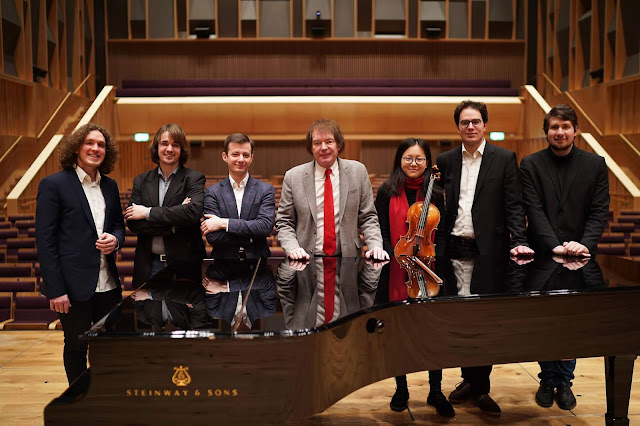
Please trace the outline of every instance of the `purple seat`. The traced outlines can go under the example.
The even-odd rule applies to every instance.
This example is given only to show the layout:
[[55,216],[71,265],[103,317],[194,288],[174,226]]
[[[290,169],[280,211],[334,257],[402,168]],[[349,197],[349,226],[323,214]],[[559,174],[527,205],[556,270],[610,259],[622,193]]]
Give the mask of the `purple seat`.
[[119,251],[121,259],[121,260],[126,261],[133,261],[135,257],[135,248],[129,247],[124,247]]
[[123,245],[123,247],[136,247],[137,243],[137,236],[133,235],[133,236],[126,235],[125,238]]
[[0,277],[32,277],[32,266],[29,264],[0,264]]
[[134,266],[134,262],[118,262],[117,265],[118,273],[120,277],[131,276],[133,275]]
[[0,323],[7,320],[11,318],[11,312],[13,295],[11,294],[4,295],[0,294]]
[[610,232],[624,233],[627,238],[631,233],[635,231],[635,225],[632,223],[627,223],[619,224],[621,223],[616,224],[612,223],[610,226]]
[[21,292],[32,292],[36,291],[36,284],[35,279],[31,278],[24,279],[16,278],[14,279],[4,279],[0,280],[0,292],[10,292],[14,293]]
[[4,221],[6,222],[0,222],[0,229],[9,229],[11,226],[11,224],[12,223]]
[[628,210],[623,210],[618,214],[621,216],[640,216],[640,211]]
[[10,228],[8,229],[0,229],[0,246],[5,246],[7,241],[7,240],[18,237],[18,230],[14,228]]
[[599,243],[624,243],[625,241],[625,237],[624,233],[604,233],[599,240]]
[[58,314],[50,309],[48,300],[44,296],[40,295],[24,296],[20,295],[15,298],[14,320],[5,325],[5,329],[23,330],[30,329],[47,329],[49,324],[58,318]]
[[17,221],[27,220],[30,221],[36,220],[35,219],[34,215],[28,214],[19,214],[17,215],[9,215],[8,217],[9,223],[10,221],[13,227],[15,223]]
[[18,249],[17,258],[17,262],[20,263],[29,262],[33,263],[38,261],[37,249],[33,248],[20,248],[22,249]]
[[626,256],[626,248],[624,243],[614,243],[612,244],[598,244],[598,252],[602,254],[611,255]]
[[640,256],[640,244],[631,244],[629,247],[629,255],[632,256]]
[[271,257],[285,257],[285,251],[282,247],[278,246],[279,247],[270,247],[270,251]]

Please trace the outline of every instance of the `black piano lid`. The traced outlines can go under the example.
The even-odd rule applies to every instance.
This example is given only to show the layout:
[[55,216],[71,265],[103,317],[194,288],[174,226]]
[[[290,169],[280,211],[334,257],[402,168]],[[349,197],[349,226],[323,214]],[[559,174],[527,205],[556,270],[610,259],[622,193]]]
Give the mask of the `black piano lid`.
[[[561,297],[568,294],[640,291],[640,262],[625,258],[600,255],[591,259],[565,259],[546,257],[517,261],[501,258],[479,257],[472,259],[458,259],[436,258],[433,269],[443,282],[436,297],[408,299],[404,278],[389,280],[394,268],[400,270],[394,259],[383,266],[360,258],[333,258],[334,265],[326,258],[315,258],[305,264],[280,258],[241,261],[232,259],[205,260],[201,266],[171,264],[130,295],[84,335],[90,338],[123,338],[130,337],[155,338],[255,339],[306,335],[334,327],[358,316],[395,306],[435,303],[471,303],[475,300],[499,298]],[[330,289],[325,299],[324,270],[331,271],[334,266],[336,273],[333,316],[328,321],[325,306],[332,295]]]

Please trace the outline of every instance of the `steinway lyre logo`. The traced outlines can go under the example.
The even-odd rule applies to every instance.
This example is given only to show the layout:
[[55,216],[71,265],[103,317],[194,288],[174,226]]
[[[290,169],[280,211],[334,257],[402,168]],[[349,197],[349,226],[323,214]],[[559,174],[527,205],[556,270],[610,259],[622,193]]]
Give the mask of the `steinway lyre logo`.
[[173,368],[175,371],[172,378],[172,382],[176,385],[182,387],[187,386],[191,381],[191,377],[188,372],[189,368],[181,365]]

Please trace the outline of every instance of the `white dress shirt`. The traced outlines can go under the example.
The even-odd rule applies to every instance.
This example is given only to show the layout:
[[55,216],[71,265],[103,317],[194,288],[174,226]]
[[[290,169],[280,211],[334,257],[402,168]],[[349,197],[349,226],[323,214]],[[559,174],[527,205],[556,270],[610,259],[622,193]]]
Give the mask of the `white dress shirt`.
[[[178,165],[169,175],[168,177],[165,177],[160,167],[158,167],[159,181],[159,185],[158,189],[159,193],[159,206],[162,206],[163,204],[166,193],[177,171],[180,166]],[[151,250],[153,254],[160,255],[165,254],[165,250],[164,241],[162,236],[154,236],[152,239],[152,243]],[[149,220],[150,210],[151,212],[151,207],[148,207],[147,210],[146,219]]]
[[486,146],[486,139],[481,144],[473,154],[466,150],[464,144],[462,147],[462,163],[459,198],[457,216],[452,231],[452,235],[470,238],[475,238],[471,209],[473,205],[476,186],[484,150]]
[[[76,165],[75,170],[80,181],[90,208],[98,237],[100,237],[103,233],[105,218],[106,205],[102,191],[100,186],[101,176],[97,171],[96,180],[92,182],[89,175],[80,167]],[[106,256],[100,253],[100,267],[98,280],[95,292],[104,292],[112,290],[116,288],[116,282],[109,272]]]
[[[324,238],[324,202],[325,168],[315,163],[315,170],[314,177],[316,200],[317,224],[317,228],[315,250],[315,255],[325,255],[323,250]],[[334,213],[336,240],[336,254],[340,254],[339,231],[339,207],[340,197],[339,178],[340,180],[339,172],[338,161],[337,159],[331,167],[331,173],[330,177],[332,185],[334,205]]]

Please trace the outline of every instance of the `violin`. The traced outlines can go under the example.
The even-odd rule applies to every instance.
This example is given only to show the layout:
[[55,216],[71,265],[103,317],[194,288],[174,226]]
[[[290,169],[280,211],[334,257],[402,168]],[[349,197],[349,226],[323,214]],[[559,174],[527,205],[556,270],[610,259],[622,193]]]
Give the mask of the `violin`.
[[432,271],[435,254],[435,245],[434,240],[435,232],[440,221],[440,212],[434,205],[430,204],[434,183],[441,178],[437,166],[433,166],[427,191],[424,202],[416,202],[409,208],[407,215],[408,233],[399,239],[395,247],[395,258],[408,275],[407,288],[409,297],[415,298],[420,297],[432,297],[438,294],[439,288],[443,281]]

